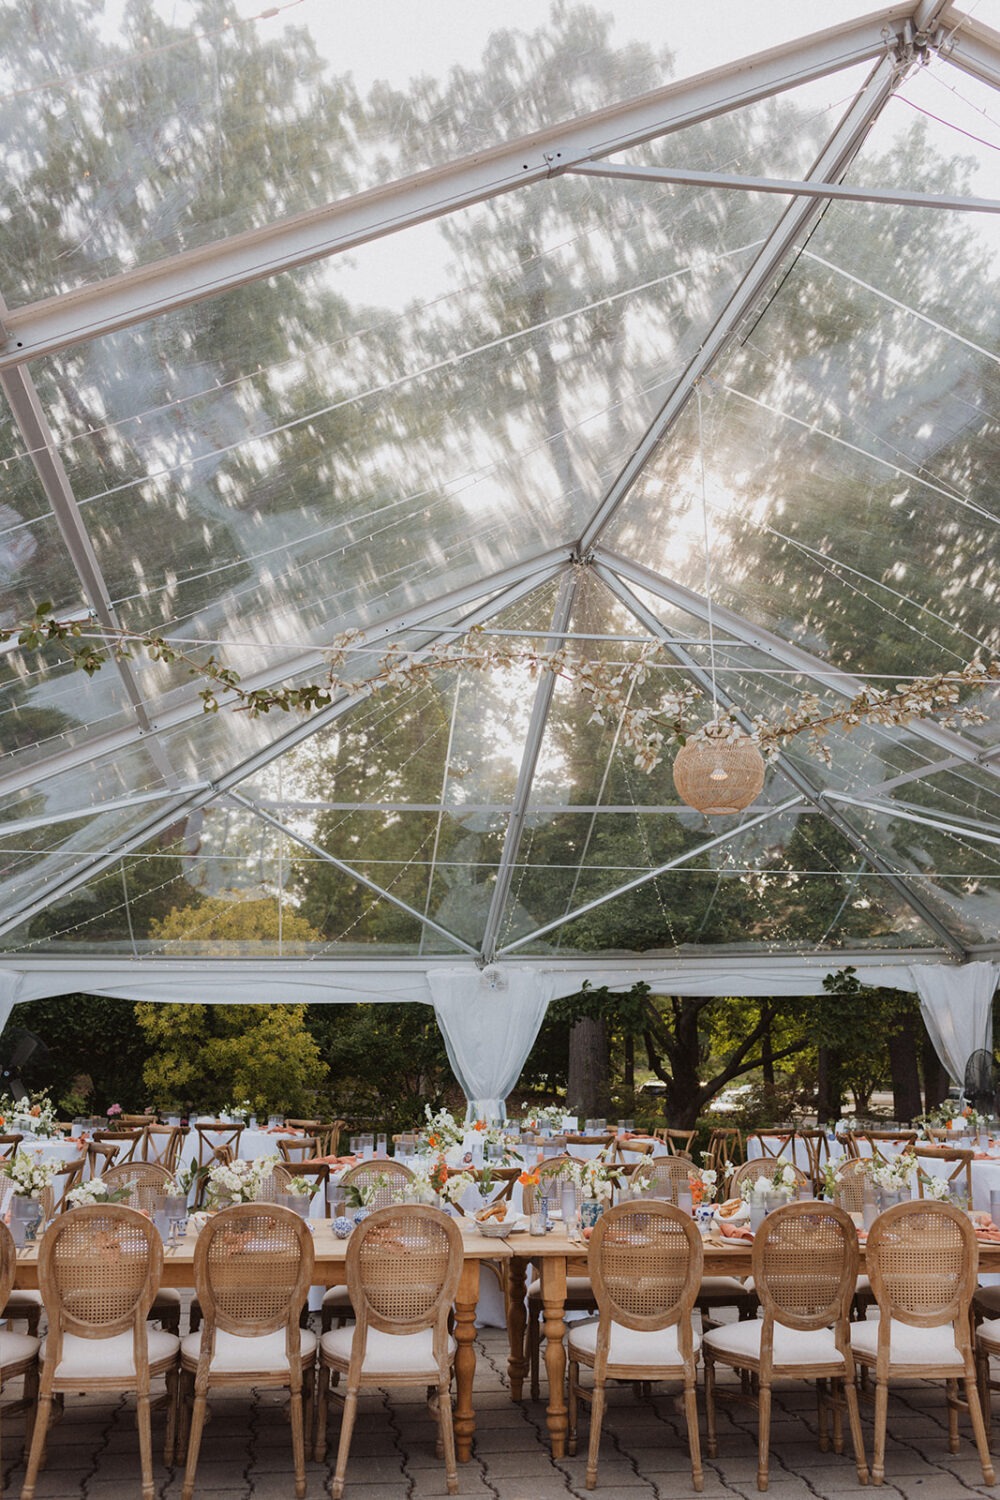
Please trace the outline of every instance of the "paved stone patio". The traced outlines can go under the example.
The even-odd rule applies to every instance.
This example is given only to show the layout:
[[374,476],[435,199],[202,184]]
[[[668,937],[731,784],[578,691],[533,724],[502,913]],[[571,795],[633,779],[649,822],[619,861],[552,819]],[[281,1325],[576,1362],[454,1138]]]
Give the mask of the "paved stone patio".
[[[585,1454],[555,1462],[549,1456],[543,1403],[511,1404],[506,1381],[507,1340],[500,1330],[486,1329],[479,1338],[476,1386],[477,1430],[473,1460],[460,1468],[459,1495],[494,1500],[557,1500],[584,1495]],[[292,1495],[290,1436],[281,1393],[260,1391],[212,1398],[212,1419],[205,1432],[195,1494],[218,1500],[289,1500]],[[48,1464],[40,1477],[37,1500],[130,1500],[140,1494],[138,1448],[133,1405],[128,1399],[68,1398],[64,1415],[51,1431]],[[362,1399],[346,1486],[347,1500],[433,1500],[446,1494],[443,1463],[435,1457],[433,1427],[420,1394],[401,1390]],[[683,1420],[672,1390],[657,1387],[652,1400],[637,1400],[629,1387],[611,1390],[604,1426],[597,1494],[635,1500],[692,1495]],[[943,1386],[917,1381],[895,1390],[891,1404],[885,1500],[954,1500],[971,1495],[1000,1496],[1000,1489],[985,1488],[966,1421],[959,1454],[949,1455]],[[771,1486],[778,1500],[853,1500],[872,1493],[858,1486],[852,1456],[818,1452],[812,1390],[789,1383],[780,1387],[774,1404]],[[756,1497],[756,1414],[750,1406],[720,1407],[720,1457],[705,1461],[705,1497]],[[11,1500],[19,1494],[23,1473],[20,1451],[22,1420],[16,1416],[3,1422],[4,1488]],[[157,1493],[161,1500],[180,1500],[181,1471],[162,1466],[163,1414],[153,1416]],[[334,1414],[329,1463],[308,1462],[308,1495],[318,1500],[328,1491],[337,1428]],[[871,1448],[871,1406],[863,1406],[866,1447]],[[586,1427],[581,1423],[581,1450],[585,1448]]]

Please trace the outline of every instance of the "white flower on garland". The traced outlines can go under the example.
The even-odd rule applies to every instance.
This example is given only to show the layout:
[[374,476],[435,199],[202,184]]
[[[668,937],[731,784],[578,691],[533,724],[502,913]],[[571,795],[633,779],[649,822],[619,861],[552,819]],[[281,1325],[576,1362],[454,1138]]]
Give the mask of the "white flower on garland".
[[926,1172],[921,1169],[919,1174],[922,1184],[923,1198],[935,1201],[944,1201],[949,1199],[950,1195],[949,1183],[946,1178],[940,1177]]
[[898,1193],[909,1190],[913,1173],[915,1169],[915,1160],[909,1152],[903,1152],[896,1156],[881,1160],[873,1158],[869,1171],[870,1179],[885,1192]]

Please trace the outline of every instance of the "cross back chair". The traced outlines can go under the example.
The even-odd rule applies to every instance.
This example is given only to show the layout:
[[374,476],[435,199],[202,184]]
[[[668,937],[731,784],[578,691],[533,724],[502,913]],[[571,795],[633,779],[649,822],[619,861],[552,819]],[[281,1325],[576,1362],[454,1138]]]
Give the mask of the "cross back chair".
[[142,1156],[146,1162],[163,1166],[171,1173],[176,1171],[184,1134],[183,1130],[177,1126],[161,1126],[154,1123],[147,1128]]
[[[861,1430],[848,1321],[858,1271],[859,1253],[855,1226],[847,1214],[833,1204],[791,1203],[769,1215],[755,1235],[752,1256],[753,1281],[763,1309],[763,1319],[730,1324],[707,1332],[704,1340],[707,1453],[717,1456],[716,1405],[721,1393],[716,1389],[715,1368],[717,1361],[756,1379],[758,1416],[758,1491],[768,1489],[772,1387],[776,1379],[798,1378],[817,1382],[819,1450],[829,1448],[828,1414],[834,1411],[834,1449],[843,1450],[841,1411],[846,1402],[859,1483],[867,1484],[868,1476]],[[724,1394],[746,1400],[745,1390]]]
[[146,1321],[163,1269],[163,1247],[158,1231],[140,1212],[120,1204],[71,1209],[50,1226],[40,1246],[38,1273],[48,1321],[48,1334],[40,1352],[42,1359],[38,1414],[33,1432],[21,1500],[33,1500],[38,1473],[43,1461],[53,1400],[57,1393],[131,1391],[136,1392],[143,1500],[154,1500],[150,1406],[150,1380],[165,1375],[168,1389],[167,1458],[173,1452],[176,1409],[177,1337],[149,1326]]
[[697,1134],[697,1129],[685,1130],[669,1128],[656,1128],[653,1133],[655,1138],[661,1140],[666,1146],[670,1154],[690,1156],[693,1141]]
[[181,1342],[181,1370],[188,1389],[184,1403],[181,1447],[187,1445],[182,1500],[192,1500],[209,1393],[213,1389],[245,1387],[289,1390],[295,1488],[299,1500],[306,1494],[305,1443],[317,1342],[315,1335],[299,1326],[299,1313],[314,1274],[313,1240],[303,1219],[292,1211],[272,1204],[237,1204],[217,1213],[198,1236],[193,1274],[203,1318],[200,1330]]
[[875,1424],[872,1475],[875,1485],[884,1481],[888,1386],[892,1379],[938,1378],[946,1381],[950,1453],[958,1452],[958,1386],[962,1383],[985,1484],[995,1483],[977,1384],[970,1329],[970,1305],[977,1279],[978,1255],[974,1229],[967,1215],[949,1204],[915,1200],[894,1206],[878,1216],[869,1232],[866,1250],[867,1269],[880,1318],[852,1324],[850,1336],[856,1362],[875,1374]]
[[[605,1212],[597,1222],[590,1242],[588,1262],[598,1309],[598,1321],[572,1325],[568,1338],[569,1380],[568,1453],[576,1453],[578,1404],[581,1399],[590,1405],[590,1431],[586,1476],[587,1489],[596,1487],[600,1438],[607,1380],[642,1381],[679,1378],[683,1383],[693,1488],[701,1490],[703,1483],[696,1399],[696,1370],[699,1341],[692,1328],[692,1313],[700,1282],[704,1253],[700,1232],[691,1217],[668,1203],[629,1200]],[[593,1371],[593,1383],[588,1389],[580,1380],[581,1365]]]
[[796,1132],[793,1128],[782,1128],[776,1127],[769,1130],[749,1132],[746,1137],[746,1154],[749,1159],[749,1150],[751,1142],[756,1142],[762,1158],[777,1159],[793,1152]]
[[23,1134],[17,1133],[0,1134],[0,1160],[6,1160],[12,1158],[16,1153],[23,1140]]
[[[314,1457],[320,1462],[325,1454],[328,1404],[336,1394],[344,1403],[331,1498],[342,1499],[359,1392],[363,1388],[408,1385],[434,1389],[433,1412],[444,1457],[448,1494],[459,1492],[450,1395],[450,1379],[457,1345],[447,1326],[461,1275],[464,1251],[461,1233],[454,1221],[428,1205],[398,1205],[375,1211],[354,1230],[348,1244],[346,1263],[347,1284],[356,1312],[355,1328],[331,1330],[322,1336],[318,1420]],[[344,1380],[343,1394],[333,1388],[331,1376]]]
[[220,1148],[228,1148],[232,1153],[233,1158],[238,1157],[240,1140],[245,1127],[242,1122],[236,1123],[222,1121],[202,1122],[195,1125],[197,1137],[197,1166],[209,1165],[215,1160],[220,1159],[218,1155]]
[[797,1131],[796,1138],[802,1145],[806,1153],[808,1172],[814,1193],[819,1197],[823,1184],[824,1167],[830,1158],[830,1145],[826,1130],[816,1129],[801,1129]]
[[911,1150],[917,1144],[918,1134],[917,1130],[867,1130],[854,1133],[860,1155],[869,1155],[881,1160],[891,1159],[906,1150]]
[[277,1144],[279,1154],[286,1164],[296,1164],[316,1159],[319,1154],[319,1139],[315,1136],[308,1136],[288,1139],[280,1139]]
[[[949,1147],[933,1147],[916,1144],[912,1150],[919,1169],[921,1162],[937,1163],[954,1169],[946,1173],[950,1196],[954,1196],[956,1190],[964,1195],[967,1207],[971,1208],[973,1197],[972,1164],[975,1154],[974,1150]],[[924,1198],[925,1178],[918,1169],[917,1177],[919,1197]]]
[[705,1154],[705,1163],[718,1173],[721,1179],[727,1166],[736,1166],[745,1159],[742,1134],[738,1128],[716,1127],[711,1132]]
[[112,1145],[116,1147],[115,1164],[126,1163],[136,1159],[142,1159],[145,1134],[145,1127],[115,1131],[95,1131],[92,1140],[94,1145]]

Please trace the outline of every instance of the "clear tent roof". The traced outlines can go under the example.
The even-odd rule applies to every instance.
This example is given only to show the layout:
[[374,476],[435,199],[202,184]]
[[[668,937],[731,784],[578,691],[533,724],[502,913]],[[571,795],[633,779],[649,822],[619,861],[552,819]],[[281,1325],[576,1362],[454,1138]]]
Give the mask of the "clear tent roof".
[[[413,7],[166,0],[14,1],[0,19],[0,132],[7,148],[0,194],[0,625],[15,626],[45,599],[60,617],[170,636],[195,660],[215,655],[256,686],[314,682],[340,632],[361,631],[352,671],[362,677],[388,646],[425,651],[470,627],[530,647],[558,641],[608,662],[652,640],[663,648],[637,703],[693,681],[749,717],[774,717],[808,691],[834,708],[866,681],[882,686],[999,651],[1000,429],[999,4],[771,5],[745,36],[737,5],[679,35],[670,7],[644,3]],[[771,768],[759,799],[738,816],[707,819],[678,800],[667,759],[647,775],[569,686],[516,667],[490,674],[441,668],[405,690],[342,696],[313,716],[204,713],[197,679],[138,651],[87,678],[56,645],[24,651],[9,643],[0,657],[0,943],[3,956],[245,957],[295,950],[314,957],[495,958],[636,954],[909,952],[963,958],[1000,952],[1000,692],[982,695],[986,723],[954,730],[928,722],[830,733],[828,766],[795,740]],[[252,900],[278,908],[278,930],[254,920]]]

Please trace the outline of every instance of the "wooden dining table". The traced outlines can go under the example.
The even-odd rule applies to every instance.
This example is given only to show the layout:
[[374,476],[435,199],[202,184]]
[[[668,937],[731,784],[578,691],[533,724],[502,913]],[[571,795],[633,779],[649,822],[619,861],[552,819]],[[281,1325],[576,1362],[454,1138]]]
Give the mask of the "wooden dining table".
[[[463,1267],[455,1303],[455,1336],[457,1347],[455,1362],[456,1403],[454,1414],[456,1450],[459,1461],[469,1462],[475,1425],[473,1394],[475,1367],[476,1308],[479,1295],[480,1266],[484,1260],[508,1262],[511,1254],[505,1241],[481,1235],[470,1220],[458,1220],[464,1247]],[[348,1239],[337,1239],[328,1220],[311,1221],[315,1256],[314,1284],[327,1287],[345,1284]],[[197,1236],[193,1229],[165,1249],[162,1285],[183,1290],[194,1288],[194,1259]],[[38,1246],[32,1245],[18,1252],[15,1281],[17,1288],[32,1289],[38,1287]]]
[[[566,1347],[565,1299],[568,1275],[588,1276],[587,1245],[575,1234],[571,1237],[558,1222],[545,1236],[513,1235],[506,1242],[510,1247],[508,1317],[509,1348],[508,1371],[512,1401],[521,1401],[528,1366],[525,1354],[526,1290],[528,1266],[533,1264],[539,1274],[543,1312],[544,1359],[548,1382],[546,1417],[553,1459],[564,1457],[568,1423],[565,1393]],[[703,1276],[750,1276],[752,1267],[752,1243],[743,1239],[720,1243],[710,1238],[704,1242]],[[979,1241],[979,1271],[983,1274],[1000,1272],[1000,1243]],[[860,1247],[860,1272],[865,1270],[864,1243]]]

